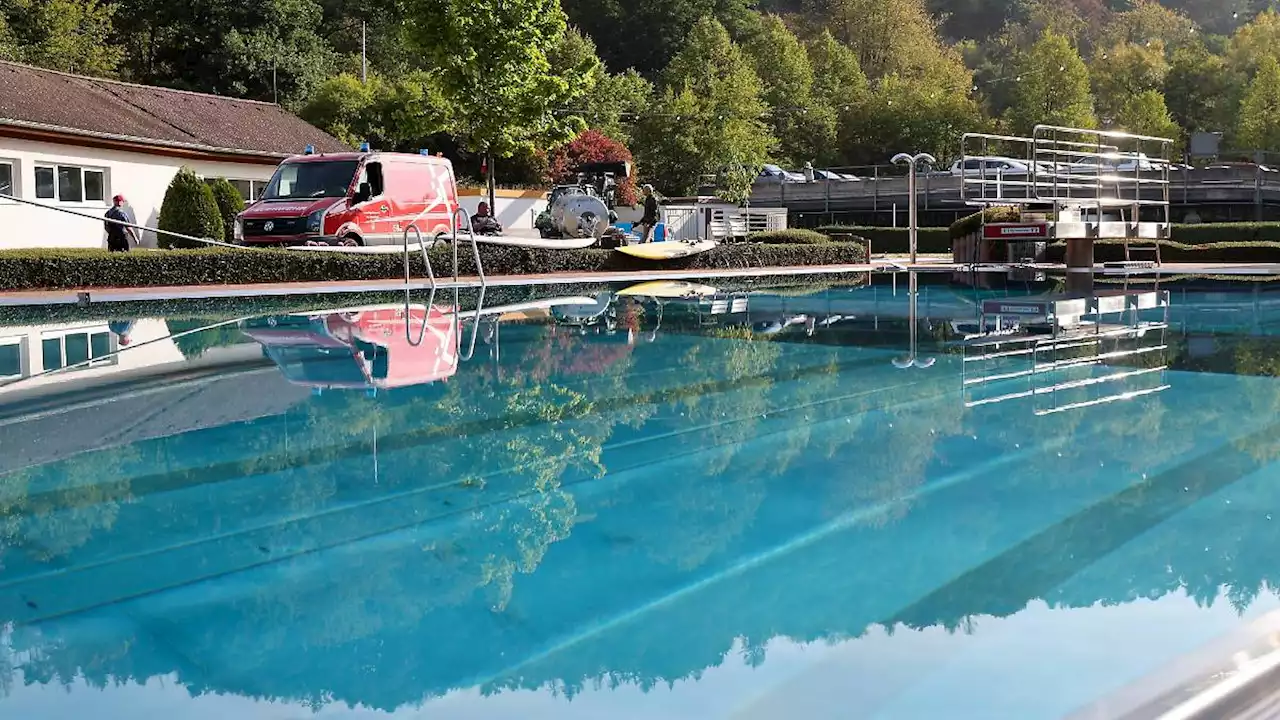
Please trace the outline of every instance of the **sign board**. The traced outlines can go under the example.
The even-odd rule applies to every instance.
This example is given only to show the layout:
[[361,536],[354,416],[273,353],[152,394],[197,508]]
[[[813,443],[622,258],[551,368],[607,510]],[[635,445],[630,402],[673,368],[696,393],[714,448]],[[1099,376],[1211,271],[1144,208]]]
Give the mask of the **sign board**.
[[1223,134],[1219,132],[1195,132],[1190,136],[1189,153],[1191,157],[1196,158],[1216,157],[1218,155],[1220,142]]
[[1022,239],[1035,239],[1046,238],[1048,234],[1046,225],[1041,223],[1033,224],[989,224],[984,226],[983,230],[984,238],[1013,240]]
[[1004,299],[984,300],[982,306],[982,314],[991,315],[1046,316],[1050,308],[1050,302],[1010,298]]

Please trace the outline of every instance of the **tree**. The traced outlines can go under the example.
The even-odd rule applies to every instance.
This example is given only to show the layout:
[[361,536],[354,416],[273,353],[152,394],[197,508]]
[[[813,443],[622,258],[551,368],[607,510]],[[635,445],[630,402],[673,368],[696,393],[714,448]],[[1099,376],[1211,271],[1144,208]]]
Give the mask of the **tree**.
[[224,232],[223,237],[225,242],[230,243],[234,242],[234,229],[237,215],[245,209],[245,201],[236,188],[227,180],[223,178],[218,178],[209,184],[221,218]]
[[8,0],[4,8],[0,8],[0,57],[9,57],[27,63],[56,70],[96,76],[113,76],[123,54],[108,39],[112,31],[112,17],[116,10],[115,4],[99,0]]
[[378,148],[403,151],[410,151],[426,146],[428,139],[449,129],[449,115],[434,79],[424,71],[414,71],[396,80],[388,80],[377,74],[371,74],[365,84],[351,74],[340,74],[322,83],[299,112],[300,116],[353,147],[366,140]]
[[1265,57],[1261,61],[1254,77],[1246,89],[1240,108],[1236,144],[1243,148],[1268,151],[1280,151],[1280,63],[1270,57]]
[[879,82],[866,103],[852,112],[850,122],[842,128],[840,144],[847,162],[854,164],[883,164],[896,152],[929,152],[940,160],[959,155],[961,135],[986,129],[979,106],[969,95],[941,92],[920,82],[890,75]]
[[[588,129],[572,141],[553,150],[550,154],[546,181],[550,183],[563,183],[574,179],[574,168],[585,163],[608,163],[633,162],[632,154],[624,144],[597,130]],[[635,184],[632,178],[624,178],[617,181],[617,202],[626,205],[634,205],[637,201]]]
[[324,17],[322,7],[314,0],[259,0],[249,3],[232,3],[221,0],[190,0],[177,4],[166,0],[118,0],[113,45],[126,48],[122,73],[128,80],[180,89],[256,99],[295,106],[304,101],[311,91],[336,71],[340,58],[321,34]]
[[764,101],[769,106],[768,119],[771,132],[780,142],[776,160],[794,166],[829,153],[836,140],[837,120],[834,109],[825,100],[814,95],[814,71],[805,48],[777,15],[765,15],[761,23],[761,30],[743,48],[762,84]]
[[829,31],[823,30],[807,47],[814,73],[813,94],[817,101],[831,108],[836,117],[836,139],[834,143],[818,154],[818,161],[825,165],[846,164],[853,162],[846,151],[851,144],[860,115],[871,94],[868,82],[853,51],[837,41]]
[[1222,57],[1212,54],[1201,44],[1177,49],[1173,54],[1164,84],[1164,96],[1172,116],[1186,133],[1201,132],[1219,132],[1228,129],[1235,107],[1232,101],[1234,95],[1232,78]]
[[1179,147],[1182,134],[1178,126],[1167,109],[1163,95],[1158,90],[1146,90],[1133,95],[1121,108],[1115,119],[1115,125],[1120,129],[1131,133],[1173,139]]
[[1076,50],[1067,38],[1052,32],[1046,32],[1028,52],[1023,55],[1017,65],[1018,80],[1012,92],[1013,102],[1005,118],[1015,132],[1029,133],[1034,126],[1041,123],[1081,128],[1091,128],[1096,125],[1088,69]]
[[[169,185],[162,204],[158,222],[158,229],[199,238],[221,240],[224,235],[224,225],[214,193],[210,186],[197,177],[191,169],[184,166],[179,171]],[[164,248],[208,247],[206,244],[158,234],[158,246]]]
[[1097,42],[1097,47],[1110,47],[1124,43],[1141,45],[1158,42],[1169,51],[1198,42],[1197,28],[1194,22],[1184,14],[1168,8],[1155,0],[1134,0],[1131,9],[1116,13],[1108,19]]
[[761,165],[776,144],[763,120],[767,109],[761,98],[762,87],[759,79],[737,46],[732,43],[725,28],[713,19],[705,18],[692,29],[685,45],[666,70],[664,95],[659,103],[652,103],[637,129],[635,145],[642,172],[669,194],[693,191],[700,175],[719,173],[729,167]]
[[741,28],[749,28],[751,23],[751,3],[747,0],[648,0],[641,2],[626,0],[565,0],[561,3],[569,21],[602,44],[601,57],[607,68],[616,74],[632,68],[646,78],[656,79],[679,49],[684,46],[691,30],[701,18],[711,17],[736,32]]
[[581,87],[580,101],[576,104],[588,126],[620,140],[626,140],[636,119],[645,105],[652,100],[653,86],[632,69],[615,76],[609,73],[599,58],[595,42],[571,26],[549,53],[548,58],[554,73]]
[[[556,0],[413,0],[410,10],[413,37],[425,61],[436,66],[443,98],[453,112],[453,130],[469,149],[489,156],[510,157],[517,149],[541,143],[559,144],[586,128],[579,115],[564,112],[586,89],[580,80],[558,76],[548,60],[566,32],[565,18]],[[487,163],[492,188],[492,162]]]
[[1248,24],[1240,27],[1231,37],[1226,50],[1226,56],[1229,67],[1242,78],[1250,78],[1257,71],[1264,59],[1269,58],[1280,60],[1280,14],[1270,8],[1256,15]]
[[1170,66],[1165,58],[1164,46],[1159,40],[1148,44],[1120,43],[1094,57],[1090,71],[1096,97],[1098,114],[1106,121],[1113,120],[1129,100],[1142,92],[1161,89]]
[[968,93],[971,85],[971,73],[966,69],[957,51],[944,45],[939,38],[937,24],[928,11],[923,0],[808,0],[812,16],[818,17],[838,40],[846,44],[855,52],[862,70],[873,80],[893,73],[905,80],[917,80],[942,90]]

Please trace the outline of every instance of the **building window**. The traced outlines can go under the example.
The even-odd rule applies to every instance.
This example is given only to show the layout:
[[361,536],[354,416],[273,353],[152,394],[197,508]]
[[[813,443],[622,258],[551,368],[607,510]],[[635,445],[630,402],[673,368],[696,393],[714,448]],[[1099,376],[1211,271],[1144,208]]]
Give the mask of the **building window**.
[[44,372],[87,363],[84,367],[91,367],[114,364],[117,358],[111,355],[111,334],[106,330],[74,332],[63,334],[46,334],[42,340],[42,355]]
[[[247,205],[260,199],[268,181],[225,178],[239,193]],[[206,183],[211,184],[219,178],[210,177],[204,178]]]
[[23,377],[23,357],[24,337],[7,337],[0,339],[0,379],[10,379]]
[[106,194],[105,170],[65,165],[57,166],[35,166],[36,194],[37,199],[55,199],[61,202],[75,203],[92,202],[104,202]]
[[14,177],[14,164],[10,161],[0,160],[0,195],[15,196]]

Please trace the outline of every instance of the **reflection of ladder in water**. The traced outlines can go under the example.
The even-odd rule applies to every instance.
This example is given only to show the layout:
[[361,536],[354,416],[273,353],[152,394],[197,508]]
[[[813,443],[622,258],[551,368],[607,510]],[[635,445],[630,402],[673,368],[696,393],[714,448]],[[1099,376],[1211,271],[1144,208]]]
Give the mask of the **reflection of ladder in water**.
[[716,325],[722,316],[746,313],[748,309],[748,296],[744,293],[731,293],[727,294],[719,294],[700,298],[696,306],[699,324],[703,326]]
[[[962,367],[963,398],[966,408],[1032,398],[1034,415],[1049,414],[1148,395],[1167,389],[1166,362],[1169,295],[1167,291],[1119,291],[1076,296],[1066,295],[984,301],[978,332],[966,337]],[[1153,310],[1160,319],[1149,319]]]

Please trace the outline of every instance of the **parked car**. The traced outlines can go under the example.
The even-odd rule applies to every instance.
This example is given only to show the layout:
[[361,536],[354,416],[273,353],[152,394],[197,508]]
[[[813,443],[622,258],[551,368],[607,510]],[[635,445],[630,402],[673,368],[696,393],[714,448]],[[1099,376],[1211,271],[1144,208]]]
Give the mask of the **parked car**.
[[237,243],[249,245],[288,245],[311,244],[371,245],[400,243],[406,228],[417,228],[428,240],[451,232],[451,217],[458,207],[456,183],[451,162],[444,157],[369,151],[363,148],[361,152],[330,154],[305,154],[285,159],[277,169],[260,198],[238,216],[235,229]]
[[[974,157],[958,160],[951,166],[950,174],[957,176],[978,176],[984,174],[989,177],[1008,174],[1026,174],[1030,172],[1031,165],[1026,161],[1012,158],[990,156],[992,157]],[[1037,165],[1037,171],[1044,171],[1044,166]]]
[[786,171],[776,165],[764,165],[756,182],[775,183],[782,183],[805,182],[806,178],[803,174]]

